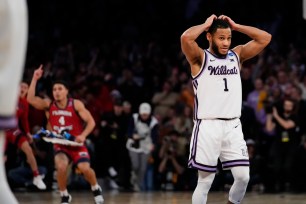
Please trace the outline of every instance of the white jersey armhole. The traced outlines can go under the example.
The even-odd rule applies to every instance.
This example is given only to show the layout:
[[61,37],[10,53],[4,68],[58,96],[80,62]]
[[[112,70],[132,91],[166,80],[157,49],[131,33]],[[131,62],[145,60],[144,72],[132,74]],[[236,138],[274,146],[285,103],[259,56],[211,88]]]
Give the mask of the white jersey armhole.
[[191,75],[192,79],[194,79],[198,77],[202,72],[205,66],[205,62],[206,62],[207,55],[205,50],[203,50],[203,56],[204,54],[203,59],[200,70],[199,71],[196,75],[192,75],[192,72]]
[[238,55],[235,51],[231,49],[230,51],[236,56],[238,65],[239,65],[239,69],[241,72],[242,66],[242,65],[240,61],[240,57]]

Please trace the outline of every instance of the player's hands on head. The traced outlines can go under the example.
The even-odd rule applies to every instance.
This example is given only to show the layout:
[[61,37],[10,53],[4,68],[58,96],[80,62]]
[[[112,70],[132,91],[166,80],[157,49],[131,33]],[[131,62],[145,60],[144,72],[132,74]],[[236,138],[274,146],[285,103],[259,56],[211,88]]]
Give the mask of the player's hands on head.
[[229,17],[225,15],[222,15],[218,16],[218,19],[221,19],[227,21],[230,25],[232,29],[232,30],[236,30],[235,29],[237,26],[237,24]]
[[205,23],[204,23],[207,27],[205,31],[208,31],[209,28],[212,24],[215,19],[217,19],[217,16],[214,14],[211,15],[211,16],[206,19]]
[[43,65],[40,65],[39,68],[38,68],[34,71],[33,78],[35,78],[37,80],[41,78],[43,74]]

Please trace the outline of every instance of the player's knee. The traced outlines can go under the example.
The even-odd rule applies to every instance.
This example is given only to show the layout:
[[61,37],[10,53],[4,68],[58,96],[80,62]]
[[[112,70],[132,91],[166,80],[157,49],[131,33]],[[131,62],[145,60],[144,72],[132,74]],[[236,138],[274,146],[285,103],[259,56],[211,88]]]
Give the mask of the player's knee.
[[249,181],[250,177],[248,173],[243,173],[235,176],[235,181],[240,183],[242,185],[247,185]]
[[66,173],[68,166],[65,162],[58,162],[60,161],[56,162],[56,169],[58,173]]
[[208,191],[210,188],[213,182],[215,175],[215,174],[204,172],[199,172],[199,176],[198,181],[197,188],[201,188],[203,191],[204,192]]
[[81,163],[79,164],[78,164],[77,168],[81,173],[86,174],[90,173],[91,172],[91,168],[90,168],[89,164],[85,163]]

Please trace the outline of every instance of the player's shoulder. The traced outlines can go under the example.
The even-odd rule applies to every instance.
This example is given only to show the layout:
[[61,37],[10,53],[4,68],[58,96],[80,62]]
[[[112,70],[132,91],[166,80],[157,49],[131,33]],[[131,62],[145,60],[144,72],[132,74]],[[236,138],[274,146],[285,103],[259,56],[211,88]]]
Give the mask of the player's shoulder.
[[239,45],[235,47],[231,50],[238,56],[240,56],[241,51],[243,47],[243,45]]
[[82,100],[74,98],[69,99],[71,100],[75,109],[78,110],[85,108],[85,106]]
[[82,103],[83,105],[83,101],[80,99],[74,98],[70,98],[68,99],[75,103]]

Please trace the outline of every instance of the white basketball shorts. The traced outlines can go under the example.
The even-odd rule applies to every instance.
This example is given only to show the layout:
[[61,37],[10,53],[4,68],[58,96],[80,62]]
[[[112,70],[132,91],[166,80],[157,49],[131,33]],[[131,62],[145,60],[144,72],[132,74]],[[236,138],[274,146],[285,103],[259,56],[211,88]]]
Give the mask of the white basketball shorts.
[[197,169],[202,171],[211,172],[217,172],[218,157],[222,164],[223,169],[229,169],[235,166],[249,166],[249,160],[247,148],[246,143],[243,136],[240,118],[230,120],[221,120],[217,119],[209,120],[196,120],[194,126],[190,143],[190,149],[188,167]]

